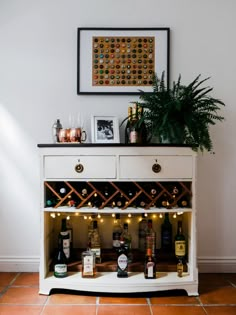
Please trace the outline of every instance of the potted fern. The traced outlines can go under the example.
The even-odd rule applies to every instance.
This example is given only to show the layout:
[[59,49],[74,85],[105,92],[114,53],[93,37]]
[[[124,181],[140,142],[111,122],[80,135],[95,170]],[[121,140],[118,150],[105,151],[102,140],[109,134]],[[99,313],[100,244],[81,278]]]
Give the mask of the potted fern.
[[217,114],[221,106],[225,105],[221,100],[214,98],[208,95],[214,89],[210,87],[203,87],[202,84],[210,78],[200,80],[200,74],[188,85],[182,85],[180,75],[177,82],[173,82],[172,86],[168,87],[165,84],[163,71],[160,80],[155,74],[153,82],[153,92],[149,93],[140,90],[140,101],[136,105],[143,107],[144,111],[141,120],[144,120],[149,134],[155,137],[158,137],[160,142],[167,142],[177,144],[186,144],[191,146],[195,150],[206,151],[211,151],[213,146],[209,131],[209,126],[214,125],[218,121],[223,121],[225,118]]

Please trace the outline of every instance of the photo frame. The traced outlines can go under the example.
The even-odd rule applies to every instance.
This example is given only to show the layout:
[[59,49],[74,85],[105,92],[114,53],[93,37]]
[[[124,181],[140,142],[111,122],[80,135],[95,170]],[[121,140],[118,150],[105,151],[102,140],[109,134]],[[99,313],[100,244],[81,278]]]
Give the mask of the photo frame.
[[140,90],[147,92],[152,92],[152,81],[154,73],[160,78],[163,71],[165,73],[165,82],[168,87],[169,80],[169,48],[170,28],[78,28],[77,43],[77,94],[117,94],[138,95]]
[[91,127],[92,143],[120,143],[119,128],[118,118],[114,116],[92,116],[91,121]]

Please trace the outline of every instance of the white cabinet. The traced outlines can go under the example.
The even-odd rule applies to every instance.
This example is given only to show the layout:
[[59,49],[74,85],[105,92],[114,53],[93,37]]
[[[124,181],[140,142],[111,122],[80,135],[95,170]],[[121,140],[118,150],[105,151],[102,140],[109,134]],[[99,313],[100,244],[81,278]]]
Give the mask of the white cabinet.
[[[102,144],[85,144],[81,145],[73,144],[64,145],[58,144],[47,145],[41,144],[39,148],[41,164],[41,242],[40,281],[39,294],[49,294],[52,289],[69,289],[81,291],[118,293],[151,292],[164,290],[183,289],[190,295],[198,295],[198,275],[196,255],[196,204],[195,200],[196,164],[196,154],[188,147],[174,147],[153,145],[147,146],[114,145]],[[167,263],[162,269],[157,271],[157,278],[152,280],[145,279],[143,272],[134,269],[129,272],[129,277],[124,279],[117,278],[116,270],[98,270],[96,278],[86,279],[81,277],[80,268],[70,271],[68,277],[60,279],[54,277],[51,266],[59,226],[60,218],[68,215],[73,218],[74,226],[74,248],[86,246],[87,226],[84,217],[91,215],[103,215],[104,221],[102,226],[103,240],[103,246],[109,249],[112,229],[112,222],[111,214],[118,213],[125,218],[132,215],[132,223],[131,228],[134,249],[138,247],[138,234],[137,230],[138,220],[142,213],[156,218],[154,224],[157,230],[157,245],[160,246],[160,226],[162,222],[160,218],[165,212],[169,213],[175,228],[177,220],[173,217],[179,215],[183,218],[185,235],[188,243],[188,257],[186,269],[182,278],[178,277],[175,268],[169,268]],[[114,197],[116,194],[116,190],[123,189],[122,185],[131,184],[140,191],[130,199],[123,193],[127,199],[124,208],[110,207],[110,201],[102,196],[102,203],[99,208],[89,207],[85,199],[81,195],[79,186],[87,185],[91,191],[91,195],[106,183],[112,187]],[[169,185],[180,185],[183,192],[174,202],[172,206],[165,208],[157,203],[167,192]],[[156,183],[158,192],[156,199],[148,194],[144,187],[152,184]],[[55,205],[51,206],[46,203],[47,195],[55,192],[60,201]],[[61,197],[56,191],[55,187],[64,183],[68,189],[67,197]],[[134,207],[132,203],[143,195],[146,199],[146,205],[143,209],[139,206]],[[79,201],[75,207],[66,205],[66,198],[74,195]],[[189,205],[180,206],[181,200],[187,196]],[[173,236],[177,232],[173,228]]]

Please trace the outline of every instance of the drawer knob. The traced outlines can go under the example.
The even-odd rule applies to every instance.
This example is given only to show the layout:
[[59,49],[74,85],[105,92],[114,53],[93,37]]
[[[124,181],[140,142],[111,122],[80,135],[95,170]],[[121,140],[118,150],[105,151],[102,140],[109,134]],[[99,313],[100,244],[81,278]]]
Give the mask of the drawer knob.
[[161,167],[160,164],[156,163],[154,165],[153,163],[152,170],[154,173],[159,173],[161,171]]
[[75,166],[75,171],[78,173],[82,173],[84,169],[84,166],[80,163]]

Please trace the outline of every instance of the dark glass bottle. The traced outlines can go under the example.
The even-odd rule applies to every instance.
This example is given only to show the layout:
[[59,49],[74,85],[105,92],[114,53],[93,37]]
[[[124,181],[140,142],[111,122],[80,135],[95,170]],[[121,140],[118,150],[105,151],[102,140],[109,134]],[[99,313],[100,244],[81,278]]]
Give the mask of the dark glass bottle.
[[66,220],[64,217],[61,222],[61,229],[60,234],[62,238],[63,250],[68,261],[70,258],[70,237],[69,232],[67,228],[67,225]]
[[149,248],[148,247],[146,254],[144,269],[144,275],[146,279],[155,279],[156,277],[156,262],[155,258],[152,253],[152,250]]
[[169,220],[169,213],[165,213],[165,216],[164,221],[161,226],[161,247],[162,249],[167,251],[171,251],[172,247],[172,225]]
[[124,241],[122,238],[120,242],[120,247],[118,250],[117,267],[117,277],[122,278],[128,277],[128,255],[127,250],[125,246]]
[[138,108],[138,121],[139,119],[138,126],[138,143],[145,144],[147,143],[147,130],[143,114],[143,108],[144,107],[140,106]]
[[128,118],[127,123],[125,129],[125,143],[130,143],[130,129],[132,117],[132,107],[128,107]]
[[58,248],[55,259],[54,270],[54,276],[58,278],[63,278],[67,276],[67,259],[63,250],[63,238],[60,233],[58,239]]
[[137,104],[134,104],[133,110],[132,119],[130,123],[130,143],[138,143],[139,139],[138,124],[138,115]]
[[182,228],[182,221],[178,221],[177,229],[177,233],[175,237],[175,255],[177,258],[178,259],[183,259],[185,257],[186,253],[186,245],[185,236],[183,235]]

